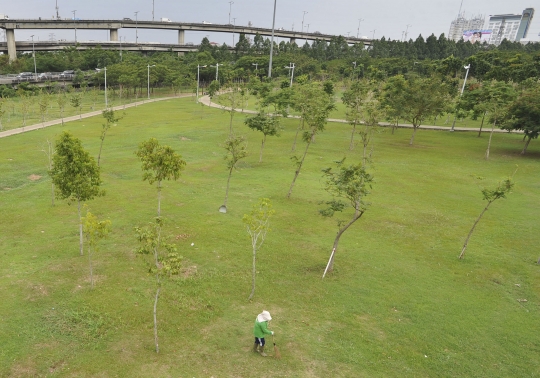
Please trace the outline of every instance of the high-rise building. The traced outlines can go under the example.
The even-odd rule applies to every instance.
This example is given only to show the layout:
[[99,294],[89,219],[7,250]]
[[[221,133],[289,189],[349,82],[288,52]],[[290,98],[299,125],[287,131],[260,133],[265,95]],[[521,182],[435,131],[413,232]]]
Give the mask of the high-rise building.
[[464,31],[482,29],[484,25],[484,16],[481,15],[475,16],[469,19],[465,18],[464,14],[460,14],[455,20],[451,22],[448,38],[457,42],[463,37]]
[[492,15],[489,20],[487,29],[491,29],[491,37],[488,43],[498,45],[505,39],[512,42],[519,42],[522,38],[526,38],[534,13],[534,8],[527,8],[520,14],[512,14]]

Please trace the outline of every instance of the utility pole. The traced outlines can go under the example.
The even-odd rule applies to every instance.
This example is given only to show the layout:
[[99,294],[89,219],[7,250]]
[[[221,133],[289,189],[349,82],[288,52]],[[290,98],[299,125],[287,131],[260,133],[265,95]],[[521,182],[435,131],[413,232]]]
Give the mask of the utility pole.
[[230,25],[231,24],[230,20],[231,22],[231,16],[232,4],[234,4],[234,1],[229,1],[230,6],[229,15],[229,20],[228,24]]
[[155,0],[152,0],[152,21],[154,21],[154,4]]
[[138,46],[138,15],[139,11],[138,11],[134,12],[134,13],[136,17],[136,43]]
[[60,19],[59,13],[58,0],[56,0],[56,8],[55,6],[56,12],[56,16],[57,20],[61,20]]
[[236,18],[233,18],[233,34],[232,32],[233,36],[233,45],[232,45],[234,49],[235,43],[234,45],[235,39],[235,35],[234,31],[235,27],[235,22]]
[[273,22],[272,25],[271,43],[270,54],[269,62],[268,77],[271,78],[272,66],[273,52],[274,40],[275,22],[276,8],[276,4],[277,0],[274,0]]
[[[460,94],[460,98],[463,94],[466,83],[470,67],[470,64],[467,64],[469,65],[463,67],[466,69],[466,73],[463,85]],[[450,131],[454,131],[457,115],[457,110],[456,112],[451,129]]]
[[32,49],[33,55],[34,67],[34,71],[35,75],[34,80],[38,79],[37,78],[37,72],[36,59],[35,55],[34,40],[34,35],[31,35],[32,41]]
[[304,22],[305,14],[309,13],[307,11],[303,11],[302,27],[301,33],[302,32],[303,34],[304,30]]
[[412,26],[413,25],[407,24],[409,25],[406,25],[405,37],[405,41],[407,40],[408,32],[408,28]]
[[359,21],[357,33],[357,38],[359,38],[359,34],[360,26],[361,21],[364,21],[364,19],[359,19]]
[[375,29],[372,31],[369,32],[373,32],[372,40],[376,39],[375,38],[375,33],[376,29]]

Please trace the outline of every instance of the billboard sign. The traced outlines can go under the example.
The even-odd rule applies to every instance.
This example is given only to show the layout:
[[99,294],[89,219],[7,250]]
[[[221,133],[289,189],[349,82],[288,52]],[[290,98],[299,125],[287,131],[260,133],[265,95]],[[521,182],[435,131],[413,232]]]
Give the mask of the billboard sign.
[[483,42],[489,43],[490,37],[491,39],[492,30],[485,30],[476,29],[472,30],[467,30],[463,32],[463,39],[466,43],[468,41],[471,43],[485,43]]

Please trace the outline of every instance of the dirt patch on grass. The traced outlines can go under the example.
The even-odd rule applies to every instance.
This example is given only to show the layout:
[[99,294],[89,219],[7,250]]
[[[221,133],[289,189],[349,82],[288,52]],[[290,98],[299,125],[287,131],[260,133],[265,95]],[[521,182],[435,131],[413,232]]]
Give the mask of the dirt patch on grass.
[[26,300],[30,301],[34,301],[42,297],[47,296],[49,295],[47,289],[44,285],[40,284],[30,284],[29,286],[30,292],[28,296],[27,295]]
[[197,273],[197,266],[193,265],[193,266],[186,267],[182,269],[181,274],[182,278],[188,278],[196,275]]
[[183,136],[180,138],[182,141],[189,141],[192,140]]
[[10,377],[14,378],[25,377],[32,377],[37,376],[36,368],[33,366],[33,362],[29,362],[26,364],[16,364],[11,367],[10,376]]
[[37,181],[42,178],[42,176],[34,174],[31,175],[27,177],[30,181]]

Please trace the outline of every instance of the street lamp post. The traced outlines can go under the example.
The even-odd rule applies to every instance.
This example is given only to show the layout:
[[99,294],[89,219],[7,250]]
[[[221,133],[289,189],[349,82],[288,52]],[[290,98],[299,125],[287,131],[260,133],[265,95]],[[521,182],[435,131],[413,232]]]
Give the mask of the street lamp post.
[[235,44],[234,45],[235,39],[235,35],[234,31],[235,27],[235,22],[236,18],[233,18],[233,34],[232,32],[233,36],[233,43],[232,47],[234,48]]
[[232,4],[234,4],[234,1],[229,1],[230,6],[229,15],[229,20],[228,24],[230,25],[231,24],[230,20],[231,22],[231,16]]
[[268,77],[271,78],[272,67],[273,53],[274,36],[275,26],[276,6],[277,0],[274,0],[273,22],[272,25],[271,44],[270,49],[269,66],[268,73]]
[[77,32],[76,25],[76,18],[75,13],[76,15],[76,10],[74,10],[72,11],[73,15],[74,26],[75,38],[75,44],[77,41],[77,35],[76,30]]
[[150,67],[155,67],[155,65],[149,65],[148,63],[147,70],[148,68],[147,85],[147,91],[148,99],[150,99]]
[[359,34],[360,26],[361,21],[364,21],[364,19],[359,19],[359,22],[357,32],[357,38],[359,38]]
[[[466,83],[470,67],[470,63],[466,66],[463,67],[466,69],[466,74],[465,76],[463,85],[460,94],[460,98],[463,94]],[[454,131],[457,115],[457,110],[456,113],[454,117],[453,123],[450,131]]]
[[154,6],[155,0],[152,0],[152,21],[154,21]]
[[38,79],[37,78],[37,72],[36,59],[35,55],[34,40],[34,35],[31,35],[32,41],[32,49],[33,55],[34,67],[34,71],[35,75],[34,80]]
[[373,32],[372,40],[376,39],[375,38],[375,33],[376,29],[375,29],[372,31],[369,32]]
[[290,70],[290,87],[292,88],[293,79],[294,75],[295,63],[291,63],[289,64],[291,65],[283,67]]
[[223,64],[216,63],[216,65],[214,66],[211,65],[210,67],[215,67],[216,69],[216,79],[214,80],[218,81],[218,78],[219,66],[222,66]]
[[303,34],[304,30],[304,20],[305,16],[308,12],[307,11],[303,11],[302,27],[301,31]]
[[107,69],[108,68],[104,67],[104,85],[105,103],[106,109],[108,108],[108,104],[107,89]]
[[200,71],[200,67],[204,67],[203,68],[207,67],[207,65],[203,65],[203,66],[198,65],[197,68],[197,83],[196,102],[199,103],[199,89]]
[[408,32],[408,28],[412,26],[413,25],[407,24],[406,26],[406,30],[404,35],[405,37],[405,41],[407,40]]
[[136,19],[136,43],[138,46],[138,15],[139,11],[135,11],[137,12],[134,12]]

